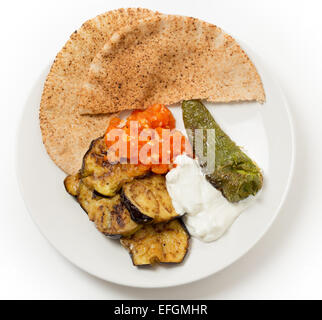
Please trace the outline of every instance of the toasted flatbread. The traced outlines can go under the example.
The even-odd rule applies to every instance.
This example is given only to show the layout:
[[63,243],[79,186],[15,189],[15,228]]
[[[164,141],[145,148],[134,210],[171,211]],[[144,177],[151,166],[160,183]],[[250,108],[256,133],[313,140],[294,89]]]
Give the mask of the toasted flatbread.
[[80,116],[77,108],[78,98],[78,94],[93,59],[102,47],[115,32],[126,26],[131,27],[139,23],[140,20],[150,18],[159,14],[146,9],[120,9],[105,13],[85,22],[80,29],[74,32],[63,48],[58,54],[51,68],[44,86],[39,115],[43,141],[47,151],[54,162],[63,170],[68,174],[73,174],[79,170],[81,166],[82,159],[92,140],[102,135],[107,127],[110,115],[88,116]]
[[80,92],[79,109],[80,114],[104,114],[127,109],[143,109],[155,103],[171,104],[190,99],[204,99],[212,102],[255,101],[264,102],[265,94],[260,77],[255,67],[247,55],[233,38],[215,26],[197,19],[179,16],[162,15],[143,21],[137,25],[128,26],[114,34],[105,44],[92,62],[85,82]]

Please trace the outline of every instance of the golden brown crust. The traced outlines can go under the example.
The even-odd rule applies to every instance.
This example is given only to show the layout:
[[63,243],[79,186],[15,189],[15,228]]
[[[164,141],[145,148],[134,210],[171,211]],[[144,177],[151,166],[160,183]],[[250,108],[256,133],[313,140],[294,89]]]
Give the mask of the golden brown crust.
[[81,181],[81,176],[79,172],[78,173],[74,175],[70,175],[65,178],[64,183],[65,188],[67,192],[71,195],[75,197],[77,197],[79,188]]
[[117,31],[125,26],[132,26],[142,19],[148,18],[158,14],[146,9],[120,9],[105,13],[85,22],[79,30],[75,31],[62,49],[58,54],[52,66],[45,83],[41,102],[39,115],[43,141],[47,151],[54,162],[63,170],[68,174],[74,174],[80,169],[83,155],[88,148],[91,141],[104,133],[108,125],[109,115],[85,116],[80,116],[77,110],[78,98],[78,94],[88,70],[90,64],[97,53],[108,39]]
[[160,15],[160,16],[145,20],[136,26],[126,27],[113,35],[102,48],[92,62],[86,80],[80,92],[79,109],[82,114],[98,114],[114,112],[126,109],[144,108],[156,103],[172,104],[183,100],[196,99],[204,99],[214,102],[248,101],[255,100],[263,102],[266,98],[260,77],[250,59],[233,38],[215,26],[197,19],[179,16],[170,16]]
[[105,198],[97,201],[96,206],[96,213],[94,222],[98,230],[102,233],[108,236],[113,236],[117,235],[126,236],[130,235],[136,232],[141,226],[132,221],[129,213],[126,208],[122,205],[119,194],[114,197],[109,199]]
[[189,248],[189,240],[190,236],[181,220],[177,219],[167,223],[162,223],[154,225],[145,225],[138,231],[131,236],[122,238],[120,243],[127,249],[131,256],[133,264],[136,266],[140,266],[151,265],[159,263],[180,263],[184,260]]
[[167,222],[176,218],[179,216],[173,206],[171,198],[167,190],[165,177],[161,175],[152,175],[145,178],[137,179],[124,185],[122,192],[122,201],[129,211],[133,220],[139,223],[153,222],[155,224]]
[[122,204],[120,199],[120,195],[117,195],[111,198],[105,198],[98,196],[89,188],[81,182],[79,188],[77,199],[80,205],[88,215],[89,219],[94,222],[98,230],[105,235],[115,237],[128,236],[140,229],[140,226],[131,220],[130,214]]
[[126,163],[122,164],[120,163],[112,164],[105,158],[107,154],[107,149],[104,138],[100,138],[93,141],[90,148],[84,157],[81,172],[82,181],[90,188],[95,190],[99,194],[110,197],[115,195],[124,184],[133,180],[134,178],[146,175],[149,169],[142,166],[138,166],[134,164]]

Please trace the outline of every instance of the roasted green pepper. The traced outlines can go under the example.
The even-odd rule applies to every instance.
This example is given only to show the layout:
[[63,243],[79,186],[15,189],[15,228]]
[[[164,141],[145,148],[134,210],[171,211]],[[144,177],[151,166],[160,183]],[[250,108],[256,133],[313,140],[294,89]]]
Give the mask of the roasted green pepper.
[[[237,202],[246,198],[251,195],[256,195],[258,191],[262,188],[263,178],[261,171],[254,161],[251,160],[229,137],[219,126],[205,106],[199,100],[192,100],[188,101],[184,101],[182,105],[183,117],[184,122],[190,142],[193,147],[195,155],[197,156],[200,164],[203,168],[207,165],[205,160],[211,151],[216,155],[212,165],[213,167],[210,173],[206,173],[206,178],[215,188],[219,189],[226,198],[231,202]],[[203,137],[200,144],[196,138],[197,132],[199,135],[201,131]],[[207,137],[207,129],[213,129],[214,134]],[[208,167],[207,172],[210,172]]]

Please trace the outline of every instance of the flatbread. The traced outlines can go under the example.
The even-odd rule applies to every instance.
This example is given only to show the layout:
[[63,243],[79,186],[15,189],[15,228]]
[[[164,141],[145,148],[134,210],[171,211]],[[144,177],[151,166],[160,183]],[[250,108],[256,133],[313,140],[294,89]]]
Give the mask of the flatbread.
[[197,19],[179,16],[168,16],[163,15],[144,21],[139,25],[127,27],[113,35],[97,55],[91,64],[87,77],[87,81],[83,85],[79,102],[79,113],[84,114],[98,114],[114,112],[126,109],[143,109],[155,103],[171,104],[190,99],[203,99],[214,102],[250,101],[255,100],[264,103],[265,95],[260,77],[250,59],[233,38],[215,26]]
[[64,171],[68,174],[72,174],[76,172],[80,169],[83,157],[88,148],[91,141],[103,134],[107,127],[110,115],[90,116],[80,116],[77,108],[78,94],[88,70],[90,64],[95,56],[107,40],[117,31],[126,26],[132,27],[143,19],[150,18],[159,14],[146,9],[120,9],[105,13],[85,22],[80,29],[74,32],[71,36],[69,40],[58,54],[52,66],[45,83],[41,102],[39,115],[43,141],[47,151],[54,162]]

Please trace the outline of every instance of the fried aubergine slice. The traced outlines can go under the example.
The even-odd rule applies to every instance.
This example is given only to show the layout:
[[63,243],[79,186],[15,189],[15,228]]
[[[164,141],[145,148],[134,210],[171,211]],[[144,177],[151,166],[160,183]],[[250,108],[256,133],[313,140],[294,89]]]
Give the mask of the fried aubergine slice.
[[[220,127],[216,122],[206,107],[199,100],[192,100],[182,102],[183,119],[185,127],[187,131],[190,142],[193,146],[196,155],[202,168],[206,166],[205,158],[213,153],[215,154],[215,160],[213,165],[212,172],[206,175],[207,180],[216,188],[219,189],[229,202],[237,202],[246,198],[251,195],[256,195],[263,185],[263,176],[261,171],[257,164],[244,153],[230,138]],[[198,133],[199,129],[203,134],[203,139],[202,144],[198,145],[196,137]],[[216,137],[209,138],[207,130],[213,129]]]
[[90,189],[94,189],[99,194],[109,197],[116,195],[116,194],[124,184],[133,180],[134,178],[143,176],[147,174],[149,170],[147,167],[133,164],[110,163],[107,158],[108,151],[103,137],[93,141],[88,151],[83,158],[83,165],[81,171],[82,180]]
[[138,223],[158,223],[171,221],[179,216],[172,205],[172,201],[167,190],[165,177],[160,175],[153,175],[140,179],[136,179],[128,183],[123,186],[121,195],[122,201],[130,213],[133,220]]
[[83,183],[81,183],[79,188],[78,201],[81,206],[87,213],[90,220],[94,222],[98,230],[105,235],[117,239],[123,236],[128,236],[136,232],[141,226],[132,221],[130,214],[122,203],[119,194],[111,198],[104,198],[97,195]]
[[67,176],[64,181],[64,185],[67,192],[71,195],[75,197],[77,197],[80,183],[80,173],[76,173],[78,174]]
[[131,236],[122,238],[120,241],[123,247],[127,249],[131,256],[133,264],[136,266],[141,266],[152,265],[160,263],[166,263],[177,264],[183,261],[188,251],[190,236],[182,221],[178,219],[165,223],[153,225],[144,225],[141,229]]

